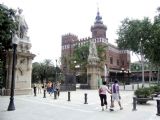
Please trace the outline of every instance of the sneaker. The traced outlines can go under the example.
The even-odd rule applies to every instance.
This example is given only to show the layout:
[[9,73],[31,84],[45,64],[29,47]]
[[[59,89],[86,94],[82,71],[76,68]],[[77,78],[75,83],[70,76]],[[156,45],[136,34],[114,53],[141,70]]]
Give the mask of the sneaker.
[[121,110],[123,110],[122,106],[120,109]]
[[110,108],[110,111],[114,111],[114,109],[112,108]]

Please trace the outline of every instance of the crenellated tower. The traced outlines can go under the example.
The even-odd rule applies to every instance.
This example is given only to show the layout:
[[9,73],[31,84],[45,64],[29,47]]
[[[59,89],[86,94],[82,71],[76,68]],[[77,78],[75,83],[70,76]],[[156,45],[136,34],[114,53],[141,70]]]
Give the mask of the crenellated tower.
[[94,24],[95,25],[91,26],[92,38],[97,38],[101,37],[102,38],[106,38],[106,33],[107,27],[103,24],[102,17],[101,18],[99,10],[98,8],[97,13]]

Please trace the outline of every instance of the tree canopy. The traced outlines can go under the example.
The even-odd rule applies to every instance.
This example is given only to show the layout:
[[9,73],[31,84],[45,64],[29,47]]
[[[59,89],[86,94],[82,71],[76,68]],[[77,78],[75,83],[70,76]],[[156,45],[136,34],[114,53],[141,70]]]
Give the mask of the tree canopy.
[[0,4],[0,49],[1,51],[8,50],[10,47],[11,49],[11,42],[12,34],[16,32],[15,31],[17,30],[17,25],[14,19],[15,17],[15,15],[16,11],[12,9],[10,9],[6,6],[2,4]]
[[0,78],[0,82],[4,87],[5,81],[4,83],[5,79],[6,70],[5,66],[6,62],[6,53],[11,47],[12,49],[11,43],[12,35],[17,29],[17,24],[14,19],[15,17],[15,15],[16,11],[12,9],[11,9],[6,6],[2,4],[0,4],[0,61],[1,65],[0,66],[2,69],[1,68]]
[[[89,52],[89,43],[87,43],[82,46],[81,47],[77,46],[76,46],[74,51],[73,54],[73,59],[72,57],[73,61],[76,61],[76,64],[80,65],[81,67],[85,69],[84,71],[88,70],[87,69],[88,60],[87,62],[88,58]],[[105,45],[100,44],[98,45],[97,43],[96,48],[97,46],[97,52],[98,56],[100,59],[99,64],[103,64],[103,63],[106,59],[106,52],[107,48],[106,50],[107,46]]]
[[61,76],[62,77],[60,73],[61,73],[61,72],[60,68],[56,66],[56,68],[53,63],[52,65],[52,61],[48,59],[47,59],[45,60],[41,63],[35,62],[34,64],[33,62],[32,71],[32,83],[37,82],[44,82],[44,80],[49,81],[51,81],[62,80]]
[[118,36],[118,38],[116,41],[118,45],[121,49],[127,49],[139,54],[140,53],[144,55],[146,59],[155,64],[156,64],[160,65],[160,61],[159,63],[160,57],[160,52],[159,54],[160,48],[160,15],[156,15],[153,22],[153,24],[150,19],[146,17],[145,18],[141,20],[135,19],[131,19],[127,18],[122,21],[122,23],[117,32]]

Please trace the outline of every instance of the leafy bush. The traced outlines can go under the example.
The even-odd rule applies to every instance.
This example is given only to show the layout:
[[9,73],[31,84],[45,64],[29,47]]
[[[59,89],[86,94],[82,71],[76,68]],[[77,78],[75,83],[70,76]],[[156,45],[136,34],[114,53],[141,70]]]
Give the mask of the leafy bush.
[[150,87],[151,93],[160,93],[160,85],[155,85],[157,86],[152,86]]
[[151,96],[151,92],[150,88],[140,88],[136,90],[135,90],[134,94],[139,98],[147,98]]

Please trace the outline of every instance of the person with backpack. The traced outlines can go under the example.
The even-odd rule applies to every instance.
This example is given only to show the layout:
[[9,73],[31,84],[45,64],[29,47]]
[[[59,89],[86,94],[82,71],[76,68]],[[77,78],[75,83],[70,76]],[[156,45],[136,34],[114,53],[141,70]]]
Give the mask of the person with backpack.
[[99,94],[101,103],[102,111],[104,111],[104,105],[106,105],[106,110],[107,108],[107,97],[106,92],[107,92],[111,94],[111,92],[106,85],[106,83],[104,80],[103,82],[99,89]]
[[114,111],[113,107],[114,109],[114,101],[116,100],[118,103],[121,111],[123,108],[121,105],[120,99],[121,99],[119,91],[119,85],[117,80],[115,80],[111,87],[111,93],[112,91],[111,100],[111,106],[110,111]]

